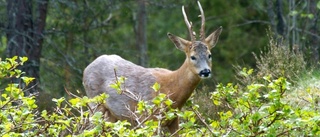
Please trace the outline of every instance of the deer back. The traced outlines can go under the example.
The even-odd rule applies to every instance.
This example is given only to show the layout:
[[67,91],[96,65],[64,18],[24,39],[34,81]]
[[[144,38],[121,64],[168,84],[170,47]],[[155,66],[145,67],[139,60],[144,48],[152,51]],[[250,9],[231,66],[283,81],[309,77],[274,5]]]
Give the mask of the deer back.
[[[83,83],[88,97],[93,97],[105,93],[109,95],[106,101],[105,107],[111,111],[118,119],[128,119],[125,115],[129,115],[129,111],[126,106],[128,106],[133,110],[138,100],[151,100],[155,95],[155,93],[151,87],[156,81],[156,79],[153,75],[150,69],[145,68],[137,65],[129,61],[123,59],[119,56],[115,55],[102,55],[95,60],[84,70],[83,79]],[[110,84],[114,84],[118,78],[115,78],[121,76],[127,78],[123,84],[121,85],[121,89],[125,90],[134,94],[134,96],[139,99],[134,101],[134,99],[122,94],[117,92],[114,88],[110,87]]]

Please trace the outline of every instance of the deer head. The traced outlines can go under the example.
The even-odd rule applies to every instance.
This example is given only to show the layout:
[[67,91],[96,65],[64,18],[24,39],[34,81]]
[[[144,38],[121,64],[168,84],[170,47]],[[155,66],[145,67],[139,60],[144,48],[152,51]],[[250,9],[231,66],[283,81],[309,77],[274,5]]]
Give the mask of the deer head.
[[186,25],[187,25],[191,41],[183,39],[183,38],[176,36],[170,33],[167,34],[171,41],[175,44],[176,48],[177,48],[182,51],[185,52],[187,58],[186,59],[187,62],[189,67],[193,73],[198,75],[201,78],[209,78],[211,75],[211,66],[212,68],[211,58],[212,58],[210,50],[215,46],[218,41],[220,35],[222,31],[222,27],[220,27],[212,33],[207,37],[205,35],[205,18],[203,10],[201,5],[199,1],[197,1],[201,14],[202,15],[198,15],[202,18],[201,19],[200,40],[198,42],[196,39],[196,34],[192,29],[192,22],[189,22],[183,6],[182,7],[182,11]]

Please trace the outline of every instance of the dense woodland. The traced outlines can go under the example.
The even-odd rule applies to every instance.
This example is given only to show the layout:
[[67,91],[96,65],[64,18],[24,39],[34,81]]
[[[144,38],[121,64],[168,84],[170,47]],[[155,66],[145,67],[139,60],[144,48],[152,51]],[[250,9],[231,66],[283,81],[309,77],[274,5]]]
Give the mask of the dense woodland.
[[[174,47],[165,34],[169,32],[187,38],[188,34],[181,11],[181,5],[185,6],[190,20],[193,21],[194,29],[200,28],[199,11],[195,1],[153,0],[149,1],[139,0],[106,0],[92,1],[86,0],[80,1],[50,0],[1,0],[0,5],[0,53],[2,58],[11,57],[15,55],[28,57],[29,61],[21,68],[29,76],[35,77],[34,86],[30,92],[39,91],[40,98],[45,100],[54,97],[67,96],[65,90],[73,92],[79,91],[83,96],[82,77],[83,69],[98,56],[104,54],[117,54],[130,61],[146,67],[160,67],[172,69],[177,69],[183,62],[185,55]],[[220,26],[224,28],[217,46],[212,50],[213,56],[213,78],[203,82],[200,86],[206,85],[212,91],[218,83],[234,82],[235,78],[235,65],[255,67],[255,59],[252,53],[258,54],[266,49],[268,42],[267,34],[279,41],[284,41],[292,50],[303,51],[307,60],[311,62],[319,62],[319,13],[320,3],[315,0],[230,0],[226,1],[220,0],[201,0],[206,17],[206,34],[210,33]]]
[[[206,30],[207,35],[221,26],[224,27],[217,46],[212,49],[213,77],[202,81],[182,110],[170,109],[172,103],[167,96],[161,94],[152,100],[153,104],[146,104],[142,101],[138,101],[137,112],[132,113],[139,115],[145,114],[151,116],[154,111],[161,110],[161,119],[157,121],[142,119],[142,124],[132,128],[127,121],[112,123],[103,120],[103,114],[98,112],[93,114],[92,108],[87,107],[91,101],[101,105],[108,95],[103,94],[93,99],[87,99],[82,84],[82,74],[85,67],[97,57],[104,54],[117,54],[128,60],[145,67],[159,67],[175,70],[184,62],[185,54],[177,49],[167,36],[168,32],[189,40],[187,30],[180,7],[184,5],[189,19],[193,24],[194,30],[199,30],[201,22],[196,0],[93,0],[0,0],[0,136],[65,136],[170,136],[160,128],[161,120],[176,117],[181,118],[179,132],[170,135],[193,136],[320,136],[320,88],[319,51],[320,39],[319,28],[320,2],[316,0],[200,0],[206,17]],[[152,88],[157,91],[160,86],[155,84]]]

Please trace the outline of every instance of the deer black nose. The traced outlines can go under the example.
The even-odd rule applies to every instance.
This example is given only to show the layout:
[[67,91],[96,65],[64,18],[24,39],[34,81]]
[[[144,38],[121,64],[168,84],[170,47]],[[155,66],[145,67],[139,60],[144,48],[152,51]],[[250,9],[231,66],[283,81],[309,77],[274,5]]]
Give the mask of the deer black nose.
[[205,70],[201,70],[199,74],[201,78],[202,77],[206,77],[210,76],[211,71],[209,70],[211,69],[203,69]]

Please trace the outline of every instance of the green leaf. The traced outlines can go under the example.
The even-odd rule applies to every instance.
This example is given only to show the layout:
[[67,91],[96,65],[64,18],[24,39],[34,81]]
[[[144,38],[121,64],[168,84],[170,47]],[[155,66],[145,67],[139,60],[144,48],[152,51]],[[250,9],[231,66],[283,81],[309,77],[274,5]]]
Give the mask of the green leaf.
[[122,76],[120,77],[118,77],[118,79],[119,85],[125,82],[126,78]]
[[158,93],[160,94],[156,96],[152,101],[155,105],[160,105],[166,98],[166,94],[160,93]]
[[17,64],[16,59],[17,61],[18,56],[14,56],[11,58],[6,58],[7,61],[12,65]]
[[165,116],[166,116],[166,119],[170,120],[176,117],[175,113],[171,112],[167,112]]
[[152,101],[155,105],[160,105],[161,101],[162,101],[159,97],[155,97]]
[[318,1],[317,3],[317,7],[320,11],[320,1]]
[[260,112],[256,112],[252,115],[251,119],[255,122],[257,122],[261,117],[261,116]]
[[21,77],[21,78],[26,85],[29,85],[34,79],[35,81],[35,78],[29,77]]
[[69,102],[70,102],[72,106],[77,106],[80,102],[81,100],[78,98],[72,98],[74,99],[70,99]]
[[139,101],[137,105],[137,109],[138,113],[142,113],[143,111],[144,109],[145,111],[146,102],[142,101]]
[[41,113],[41,117],[42,117],[46,119],[48,119],[48,115],[46,114],[48,114],[47,110],[43,110]]
[[222,103],[218,100],[213,100],[213,103],[217,106],[221,104]]
[[20,71],[22,70],[16,69],[14,71],[10,71],[13,72],[11,77],[15,75],[16,78],[18,78],[25,72]]
[[4,132],[8,132],[12,129],[14,128],[14,124],[10,122],[8,122],[4,124]]
[[156,92],[160,90],[160,84],[156,82],[152,87],[152,89]]
[[226,114],[227,117],[231,117],[233,115],[231,111],[227,111]]
[[210,125],[211,127],[216,128],[220,125],[218,121],[212,121]]
[[289,15],[294,16],[298,14],[298,11],[294,10],[290,12]]
[[314,15],[313,14],[309,14],[306,16],[310,19],[313,19],[314,17]]
[[114,89],[119,90],[119,86],[115,83],[116,84],[110,84],[109,86]]
[[66,100],[64,99],[66,98],[62,97],[58,99],[54,98],[51,100],[54,102],[56,102],[58,108],[59,107],[60,107],[62,102]]
[[247,75],[251,75],[254,71],[254,69],[249,69],[247,73],[249,74]]
[[20,61],[21,61],[21,65],[24,65],[22,64],[28,60],[28,57],[19,57]]
[[166,99],[164,103],[168,106],[170,107],[173,103],[173,101],[169,99],[167,99],[167,101]]
[[99,122],[101,120],[102,116],[102,112],[95,112],[93,116],[91,117],[94,122]]
[[5,43],[7,43],[7,37],[5,35],[1,37],[1,42],[4,46]]
[[11,135],[10,135],[7,133],[6,133],[1,137],[11,137]]

